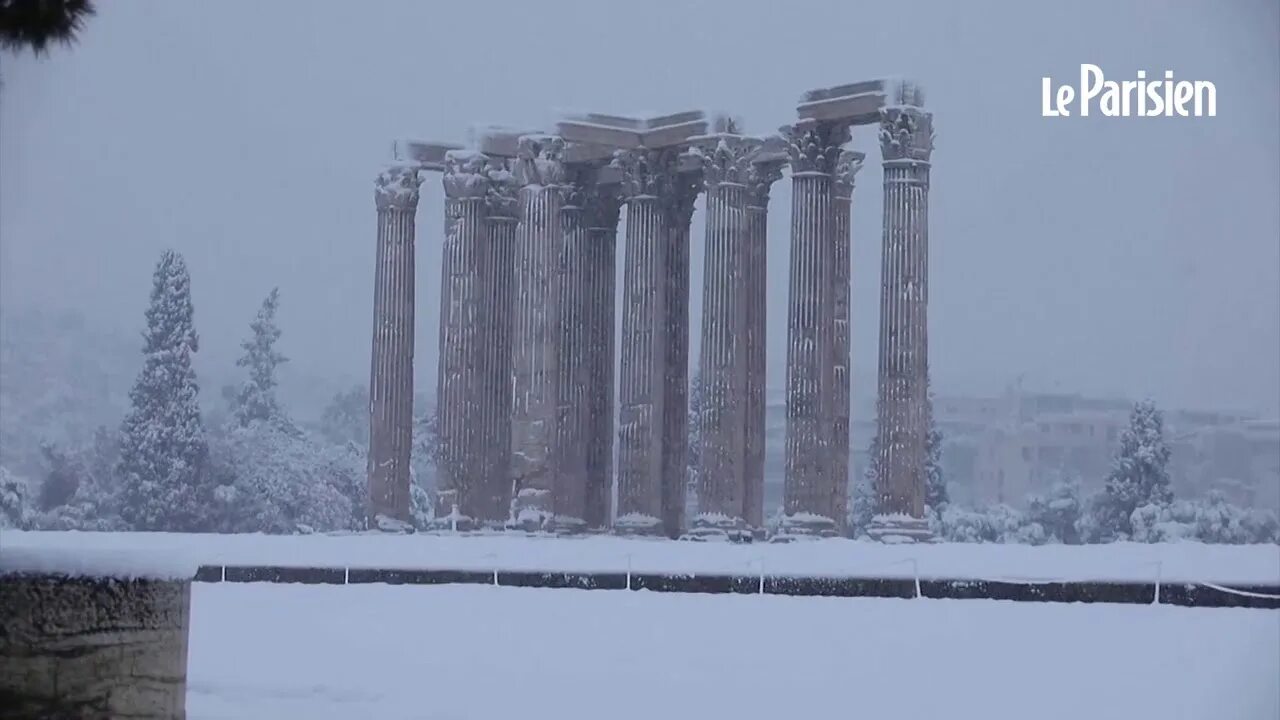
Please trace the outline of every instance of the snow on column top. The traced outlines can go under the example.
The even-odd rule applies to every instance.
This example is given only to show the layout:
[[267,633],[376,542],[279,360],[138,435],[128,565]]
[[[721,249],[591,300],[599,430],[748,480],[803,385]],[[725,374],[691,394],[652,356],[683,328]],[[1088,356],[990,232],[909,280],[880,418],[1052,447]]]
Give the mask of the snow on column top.
[[68,577],[179,580],[193,580],[199,564],[190,557],[181,554],[152,552],[21,547],[17,548],[0,546],[0,576],[19,574],[54,575]]

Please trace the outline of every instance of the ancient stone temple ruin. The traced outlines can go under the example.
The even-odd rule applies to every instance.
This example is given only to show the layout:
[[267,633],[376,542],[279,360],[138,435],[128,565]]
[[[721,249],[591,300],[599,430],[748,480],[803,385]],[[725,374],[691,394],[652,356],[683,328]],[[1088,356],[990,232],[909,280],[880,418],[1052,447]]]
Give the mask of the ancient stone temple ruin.
[[[370,513],[382,522],[408,521],[414,319],[414,218],[423,175],[440,172],[445,195],[437,414],[439,486],[436,513],[454,529],[501,527],[562,533],[601,530],[627,534],[746,538],[764,532],[766,226],[771,186],[788,172],[792,185],[787,327],[773,332],[786,340],[786,472],[780,536],[841,534],[847,511],[850,410],[850,221],[855,181],[865,155],[847,148],[857,126],[878,126],[884,172],[883,253],[879,347],[879,511],[871,535],[887,539],[927,537],[922,500],[927,429],[927,204],[933,120],[916,85],[878,80],[810,91],[797,107],[797,119],[772,136],[743,135],[736,120],[695,111],[655,117],[565,116],[550,133],[484,128],[470,146],[420,142],[398,143],[396,161],[377,178],[378,237],[371,384]],[[690,224],[698,195],[705,199],[705,248],[700,357],[690,360]],[[685,518],[690,369],[702,380],[696,517]],[[623,287],[614,287],[620,249]]]

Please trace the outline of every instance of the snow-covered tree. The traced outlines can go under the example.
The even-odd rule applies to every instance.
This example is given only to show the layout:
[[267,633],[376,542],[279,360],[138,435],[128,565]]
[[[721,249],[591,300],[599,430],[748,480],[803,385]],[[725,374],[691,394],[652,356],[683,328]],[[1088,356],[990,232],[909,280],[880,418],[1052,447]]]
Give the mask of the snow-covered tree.
[[873,435],[867,451],[868,462],[861,476],[854,479],[850,493],[847,522],[849,536],[855,538],[863,536],[876,513],[876,501],[875,484],[877,476],[878,450],[878,435]]
[[183,258],[173,250],[164,251],[155,269],[149,307],[146,312],[143,367],[130,394],[131,408],[121,427],[121,453],[118,470],[122,485],[121,516],[131,527],[140,530],[186,531],[203,529],[210,488],[206,476],[207,449],[198,401],[198,387],[191,359],[198,348],[190,290],[190,278]]
[[1088,518],[1083,519],[1081,528],[1086,540],[1093,542],[1130,538],[1133,533],[1131,518],[1137,508],[1150,504],[1158,508],[1169,505],[1173,499],[1167,465],[1171,453],[1164,437],[1163,417],[1150,400],[1136,403],[1131,413],[1129,425],[1121,435],[1119,448],[1103,492],[1091,499]]
[[237,360],[237,365],[249,369],[249,378],[235,394],[234,413],[237,420],[243,427],[254,421],[263,421],[279,417],[281,413],[275,394],[277,384],[276,369],[288,359],[276,350],[275,345],[282,333],[275,321],[279,300],[278,288],[274,288],[265,298],[251,326],[252,336],[241,344],[245,354]]
[[11,473],[7,468],[0,466],[0,529],[27,529],[33,521],[35,513],[32,503],[28,482],[24,479]]
[[49,511],[69,503],[78,490],[86,470],[75,457],[50,442],[43,445],[42,450],[48,469],[40,488],[37,503],[39,511]]
[[337,393],[323,410],[319,426],[321,434],[332,443],[339,444],[351,442],[361,446],[367,446],[369,438],[370,405],[367,385],[357,385],[346,391]]
[[931,380],[927,380],[927,392],[928,434],[926,440],[925,479],[925,503],[936,517],[950,501],[947,482],[943,472],[942,461],[943,436],[937,427],[933,411],[933,396]]
[[356,516],[350,495],[357,484],[363,489],[363,466],[359,454],[346,452],[345,448],[318,443],[308,434],[289,423],[272,420],[256,420],[242,426],[236,423],[211,437],[213,475],[218,483],[214,493],[215,529],[224,532],[290,533],[357,529],[352,523]]
[[949,502],[949,494],[947,482],[944,475],[941,462],[941,456],[943,441],[943,435],[931,422],[926,445],[925,482],[925,504],[935,513],[939,513]]
[[687,429],[687,472],[688,486],[695,489],[695,497],[700,478],[702,442],[702,415],[706,402],[704,385],[700,372],[696,372],[693,376],[690,386],[688,397],[686,431]]
[[1079,544],[1080,537],[1077,525],[1081,515],[1081,503],[1079,493],[1079,483],[1074,480],[1063,480],[1055,483],[1048,496],[1031,495],[1028,500],[1028,520],[1041,526],[1048,540],[1065,544]]

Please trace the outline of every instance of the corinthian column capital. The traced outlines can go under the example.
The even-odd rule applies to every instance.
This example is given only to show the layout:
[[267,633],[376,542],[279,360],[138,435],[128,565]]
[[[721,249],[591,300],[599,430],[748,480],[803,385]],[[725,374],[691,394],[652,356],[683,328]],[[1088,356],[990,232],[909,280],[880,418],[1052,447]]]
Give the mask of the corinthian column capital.
[[443,187],[447,198],[454,200],[484,198],[488,192],[489,179],[487,173],[488,159],[480,152],[465,150],[453,150],[445,153],[443,175]]
[[616,230],[619,220],[621,201],[617,188],[613,186],[604,186],[596,184],[586,194],[584,207],[585,221],[590,228],[597,229],[604,229],[612,232]]
[[640,148],[620,150],[615,153],[611,165],[621,172],[621,191],[624,200],[642,196],[665,197],[671,192],[677,175],[680,149],[672,147],[663,148]]
[[932,125],[932,114],[914,106],[893,106],[884,108],[880,112],[880,122],[879,137],[883,160],[887,162],[903,161],[930,162],[935,137]]
[[526,135],[519,138],[517,156],[514,167],[514,176],[519,186],[558,186],[563,184],[565,179],[564,142],[560,137],[552,135]]
[[518,196],[519,184],[510,168],[512,161],[498,156],[488,156],[485,172],[488,181],[486,185],[488,209],[491,217],[510,219],[514,220],[518,213]]
[[702,189],[702,181],[697,173],[678,174],[673,177],[667,203],[668,217],[673,227],[682,228],[687,231],[693,215],[695,202]]
[[590,163],[574,163],[566,165],[563,189],[564,193],[563,207],[567,209],[571,208],[585,211],[590,202],[590,196],[596,191],[598,178],[598,166]]
[[751,171],[752,159],[757,153],[762,143],[759,139],[737,135],[716,135],[708,138],[692,148],[692,154],[700,160],[703,184],[709,191],[721,184],[730,184],[747,185]]
[[375,181],[375,202],[378,210],[389,209],[412,210],[416,209],[419,197],[419,190],[422,180],[418,167],[413,164],[395,163],[379,173]]
[[851,139],[850,126],[848,122],[835,122],[802,120],[793,125],[784,126],[779,130],[785,142],[793,174],[800,173],[813,173],[832,174],[839,160],[842,146]]
[[753,207],[768,208],[771,185],[782,177],[782,168],[786,162],[779,160],[751,163],[747,180],[748,194],[748,205]]
[[840,157],[836,164],[833,176],[834,187],[838,193],[846,197],[850,196],[854,187],[856,175],[864,164],[865,154],[857,151],[846,150],[841,152]]

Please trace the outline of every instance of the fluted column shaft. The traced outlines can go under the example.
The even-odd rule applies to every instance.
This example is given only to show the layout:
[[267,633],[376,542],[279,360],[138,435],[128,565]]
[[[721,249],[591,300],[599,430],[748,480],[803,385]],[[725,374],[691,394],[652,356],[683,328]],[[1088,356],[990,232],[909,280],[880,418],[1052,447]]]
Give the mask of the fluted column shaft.
[[786,476],[784,491],[784,509],[787,515],[807,514],[834,520],[830,470],[830,422],[834,393],[830,345],[833,333],[832,294],[833,255],[831,241],[831,174],[811,171],[793,174],[793,190],[789,304],[788,311]]
[[571,185],[570,202],[561,208],[562,236],[556,285],[558,313],[555,331],[558,335],[558,365],[556,421],[556,472],[552,485],[552,504],[557,529],[565,532],[585,529],[587,484],[585,435],[588,417],[586,293],[588,289],[587,280],[588,225],[583,205],[585,188]]
[[562,144],[552,137],[521,142],[521,156],[517,165],[519,215],[515,254],[515,313],[512,339],[513,375],[511,467],[517,524],[528,529],[540,529],[552,512],[551,506],[556,454],[556,420],[559,343],[558,333],[559,301],[557,279],[562,242],[562,168],[558,157]]
[[660,532],[662,519],[663,434],[666,358],[666,302],[667,244],[664,209],[656,195],[638,195],[627,198],[619,394],[618,516],[614,523],[619,530],[634,532]]
[[700,372],[703,394],[698,505],[700,515],[713,514],[745,524],[744,486],[745,481],[746,385],[747,366],[745,281],[746,243],[745,185],[723,182],[709,187],[707,197],[705,264]]
[[663,458],[661,492],[662,516],[665,533],[668,537],[677,538],[685,528],[685,508],[689,481],[688,452],[689,323],[690,274],[690,224],[700,184],[696,176],[677,176],[673,177],[671,194],[666,207],[667,246],[665,300],[665,361],[663,414]]
[[504,164],[491,160],[489,195],[488,239],[489,245],[486,270],[488,298],[488,339],[485,349],[485,393],[488,408],[484,446],[480,449],[488,460],[485,480],[487,512],[482,519],[492,522],[505,521],[509,515],[512,496],[511,461],[512,359],[512,339],[515,311],[515,256],[518,206],[516,187]]
[[701,349],[699,371],[702,399],[698,420],[700,444],[697,493],[699,511],[690,528],[697,535],[725,532],[736,534],[746,529],[749,512],[747,488],[748,382],[751,360],[748,343],[748,282],[750,243],[747,204],[755,189],[747,186],[756,180],[751,162],[760,147],[760,140],[728,132],[702,139],[694,152],[701,162],[702,183],[706,190],[705,247]]
[[437,391],[438,489],[449,492],[460,513],[467,518],[479,518],[487,513],[486,469],[485,421],[489,407],[484,398],[484,363],[486,359],[488,308],[487,272],[488,248],[485,160],[480,154],[457,151],[447,154],[443,182],[446,196],[444,237],[441,260],[441,291]]
[[851,206],[855,175],[860,168],[864,157],[861,152],[844,151],[833,177],[833,247],[834,263],[833,374],[835,386],[835,402],[833,420],[832,464],[835,519],[842,534],[847,521],[849,490],[851,392],[852,369],[851,364]]
[[927,380],[928,376],[927,319],[928,190],[932,136],[931,115],[911,106],[881,111],[881,145],[884,161],[884,211],[880,329],[878,425],[879,429],[878,515],[894,526],[904,521],[923,524],[926,445],[928,430]]
[[743,502],[746,522],[750,528],[764,528],[764,470],[766,439],[766,416],[767,326],[766,319],[767,277],[767,223],[770,186],[781,177],[781,162],[754,163],[751,167],[745,213],[747,228],[744,266],[745,284],[745,340],[747,363],[745,409]]
[[584,273],[587,284],[585,304],[588,348],[585,354],[587,397],[587,425],[584,439],[586,450],[586,503],[585,518],[588,528],[606,528],[611,522],[610,506],[613,486],[614,397],[616,250],[616,236],[619,213],[618,202],[610,195],[606,196],[597,188],[587,216],[590,224]]
[[416,167],[394,166],[380,174],[374,187],[378,221],[370,389],[370,440],[368,462],[369,519],[373,524],[381,517],[408,522],[410,514],[409,488],[413,416],[414,284],[415,217],[421,180]]

